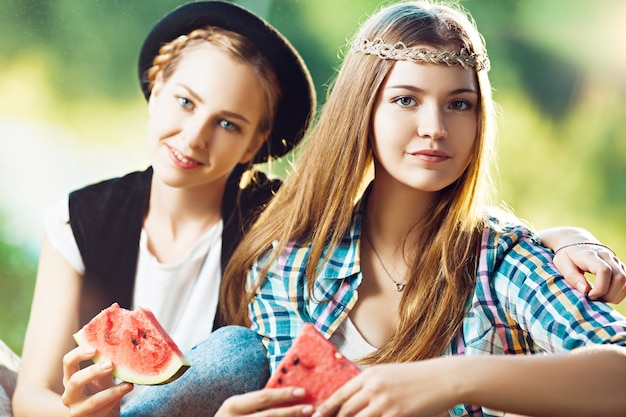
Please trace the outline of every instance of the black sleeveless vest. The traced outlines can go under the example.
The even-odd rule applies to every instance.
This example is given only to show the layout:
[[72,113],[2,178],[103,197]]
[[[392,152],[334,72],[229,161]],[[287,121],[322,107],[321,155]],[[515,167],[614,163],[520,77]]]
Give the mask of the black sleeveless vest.
[[[114,302],[127,309],[131,307],[141,232],[144,218],[147,212],[153,171],[150,166],[146,171],[130,173],[122,177],[106,180],[72,192],[69,196],[69,214],[71,227],[85,266],[81,295],[79,317],[81,326]],[[244,167],[239,165],[228,179],[222,205],[223,224],[221,266],[223,271],[230,257],[247,229],[254,221],[281,184],[279,180],[270,180],[262,173],[257,173],[257,181],[241,191],[238,186]],[[218,308],[213,329],[224,325]]]

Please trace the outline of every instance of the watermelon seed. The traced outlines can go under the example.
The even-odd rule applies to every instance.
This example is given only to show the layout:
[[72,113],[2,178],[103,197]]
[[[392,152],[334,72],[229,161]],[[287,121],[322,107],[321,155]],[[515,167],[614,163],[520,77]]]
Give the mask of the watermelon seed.
[[294,365],[298,365],[300,360],[299,359],[297,356],[295,358],[294,356],[293,363]]
[[282,372],[286,374],[288,371],[288,369],[287,368],[283,366],[281,369]]
[[282,382],[282,378],[278,378],[278,384],[282,385],[283,381]]
[[147,333],[145,331],[141,331],[141,337],[145,339],[146,337],[147,339]]
[[132,336],[131,341],[134,346],[138,346],[138,344],[139,344],[137,339],[133,337]]

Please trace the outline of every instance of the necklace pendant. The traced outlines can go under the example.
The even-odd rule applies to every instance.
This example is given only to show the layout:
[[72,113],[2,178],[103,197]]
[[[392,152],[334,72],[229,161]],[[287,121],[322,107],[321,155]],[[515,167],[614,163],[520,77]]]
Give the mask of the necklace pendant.
[[398,292],[402,292],[404,289],[406,285],[407,284],[405,284],[394,282],[396,287],[396,291]]

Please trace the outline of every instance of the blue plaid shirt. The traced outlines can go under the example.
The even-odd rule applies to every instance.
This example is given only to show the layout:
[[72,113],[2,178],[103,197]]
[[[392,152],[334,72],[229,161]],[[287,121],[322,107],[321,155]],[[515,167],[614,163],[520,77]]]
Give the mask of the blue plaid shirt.
[[[520,224],[501,225],[493,218],[483,234],[476,286],[462,327],[447,350],[446,354],[519,354],[568,351],[584,345],[610,343],[626,346],[626,319],[604,302],[591,301],[568,285],[552,264],[552,253],[537,243],[538,239],[532,232]],[[304,271],[309,251],[309,246],[294,243],[287,247],[272,267],[248,309],[253,329],[263,336],[273,371],[299,333],[304,323],[313,323],[328,339],[347,316],[356,301],[356,292],[362,279],[359,254],[359,244],[363,203],[352,225],[317,276],[312,297],[308,294]],[[453,416],[498,416],[497,412],[470,405],[461,405],[450,411]],[[262,260],[253,266],[248,277],[248,286],[257,280],[263,264]]]

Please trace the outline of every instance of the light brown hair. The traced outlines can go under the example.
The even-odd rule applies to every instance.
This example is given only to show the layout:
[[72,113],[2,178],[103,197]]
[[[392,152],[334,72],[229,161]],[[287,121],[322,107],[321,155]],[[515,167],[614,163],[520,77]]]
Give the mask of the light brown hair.
[[[395,62],[348,50],[323,110],[292,173],[234,254],[225,273],[222,294],[226,316],[234,323],[247,324],[247,305],[257,288],[249,288],[246,296],[242,295],[248,271],[251,265],[274,245],[271,259],[276,259],[290,241],[305,242],[311,246],[306,266],[307,288],[311,291],[325,248],[336,248],[353,221],[355,203],[362,195],[373,159],[368,140],[373,107],[380,87]],[[375,363],[419,360],[441,355],[458,329],[466,312],[466,302],[474,287],[484,210],[491,188],[489,177],[490,155],[493,149],[494,123],[491,89],[486,70],[476,73],[480,94],[477,135],[469,166],[458,180],[438,193],[439,197],[430,209],[431,215],[413,227],[420,229],[419,247],[405,246],[411,273],[399,307],[399,325],[390,341],[363,362]],[[404,2],[385,7],[366,22],[354,38],[381,39],[390,44],[402,42],[409,47],[417,45],[456,50],[465,49],[471,53],[485,53],[484,42],[473,22],[461,9],[428,2]]]

